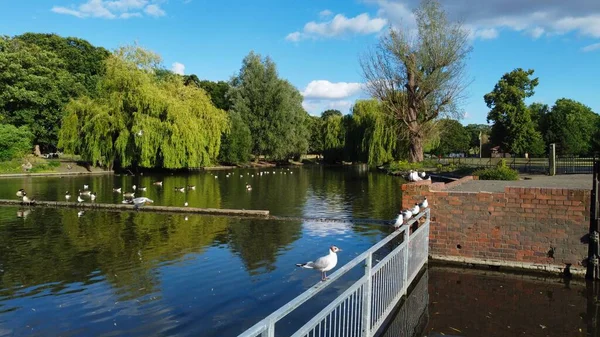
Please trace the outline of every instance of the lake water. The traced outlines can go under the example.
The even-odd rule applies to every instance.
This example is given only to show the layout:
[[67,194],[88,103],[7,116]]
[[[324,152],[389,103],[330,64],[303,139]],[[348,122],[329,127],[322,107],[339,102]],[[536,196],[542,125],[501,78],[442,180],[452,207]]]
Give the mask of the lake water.
[[[0,207],[0,336],[235,336],[319,281],[319,272],[296,268],[295,264],[326,254],[329,246],[335,244],[341,248],[338,266],[343,265],[388,234],[391,229],[377,220],[392,220],[401,202],[401,179],[352,167],[338,168],[305,167],[285,169],[253,170],[234,170],[228,179],[227,172],[201,172],[187,175],[101,176],[1,179],[0,199],[15,198],[15,191],[22,187],[40,200],[63,200],[67,190],[74,194],[86,184],[99,195],[96,202],[119,203],[123,196],[111,190],[118,186],[130,192],[132,184],[148,187],[147,191],[138,193],[155,200],[155,205],[182,206],[185,201],[195,207],[266,209],[289,220],[279,220],[86,210],[80,218],[76,209]],[[587,318],[585,288],[551,280],[545,282],[512,276],[474,275],[458,270],[437,270],[431,269],[409,301],[421,320],[409,334],[389,330],[385,336],[455,335],[460,336],[585,336]],[[338,281],[316,299],[308,302],[277,325],[278,336],[285,336],[325,305],[362,273],[359,267]],[[175,187],[197,185],[194,191],[176,192]],[[162,188],[151,184],[158,180],[164,181]],[[319,221],[320,217],[347,221]],[[247,182],[253,186],[251,192],[245,189]],[[399,313],[396,321],[406,322]]]

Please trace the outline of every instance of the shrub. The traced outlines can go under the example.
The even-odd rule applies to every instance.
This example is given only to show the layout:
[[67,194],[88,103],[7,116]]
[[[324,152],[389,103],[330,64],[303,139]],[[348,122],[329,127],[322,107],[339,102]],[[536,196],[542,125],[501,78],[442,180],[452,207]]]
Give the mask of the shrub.
[[502,159],[495,168],[481,169],[474,172],[473,173],[474,176],[478,176],[480,180],[519,180],[519,175],[517,171],[512,169],[506,165],[506,160]]
[[0,161],[8,161],[12,159],[19,158],[32,151],[32,142],[33,134],[25,127],[18,128],[9,124],[0,124]]

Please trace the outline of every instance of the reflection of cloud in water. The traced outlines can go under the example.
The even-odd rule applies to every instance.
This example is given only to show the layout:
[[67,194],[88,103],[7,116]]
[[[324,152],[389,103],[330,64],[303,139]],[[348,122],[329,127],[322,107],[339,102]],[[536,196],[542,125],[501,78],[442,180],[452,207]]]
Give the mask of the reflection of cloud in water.
[[341,235],[351,231],[352,229],[352,224],[349,222],[326,222],[312,221],[308,221],[303,224],[303,226],[306,232],[313,236],[325,237],[331,235]]
[[303,216],[309,218],[324,218],[347,219],[352,219],[352,208],[350,204],[344,200],[341,195],[331,193],[327,195],[320,195],[313,192],[315,191],[309,191],[303,210]]

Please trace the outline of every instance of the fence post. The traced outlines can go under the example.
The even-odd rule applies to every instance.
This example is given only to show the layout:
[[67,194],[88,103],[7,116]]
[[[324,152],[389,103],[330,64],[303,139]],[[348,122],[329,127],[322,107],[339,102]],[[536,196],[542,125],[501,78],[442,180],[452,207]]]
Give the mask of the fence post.
[[598,230],[599,232],[599,211],[598,209],[599,205],[600,171],[600,162],[594,162],[593,177],[593,182],[591,198],[589,236],[588,256],[587,265],[586,278],[589,279],[596,280],[600,278],[599,271],[599,262],[598,257],[600,240]]
[[550,144],[549,153],[549,175],[552,176],[556,175],[556,154],[555,143],[551,143],[553,144]]
[[372,252],[369,252],[366,258],[365,273],[367,279],[366,288],[363,294],[363,304],[362,302],[363,309],[362,336],[365,337],[371,337],[371,314],[372,292]]
[[408,287],[408,272],[409,260],[411,251],[410,246],[410,226],[406,226],[405,229],[405,239],[407,244],[406,245],[406,252],[405,250],[403,265],[404,265],[403,272],[403,295],[407,295]]

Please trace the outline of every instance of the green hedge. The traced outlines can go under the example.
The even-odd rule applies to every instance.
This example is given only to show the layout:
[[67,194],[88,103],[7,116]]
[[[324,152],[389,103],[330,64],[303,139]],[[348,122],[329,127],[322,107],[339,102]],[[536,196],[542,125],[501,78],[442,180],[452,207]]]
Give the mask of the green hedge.
[[495,168],[491,168],[476,170],[478,171],[473,172],[473,176],[478,176],[480,180],[509,180],[507,181],[515,180],[519,180],[519,175],[517,171],[506,166],[506,160],[501,160]]
[[33,134],[25,127],[18,128],[9,124],[0,124],[0,161],[9,161],[16,158],[20,158],[27,154],[32,152],[32,142]]

